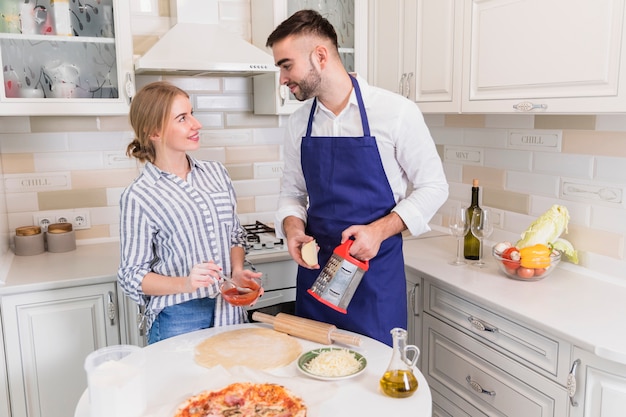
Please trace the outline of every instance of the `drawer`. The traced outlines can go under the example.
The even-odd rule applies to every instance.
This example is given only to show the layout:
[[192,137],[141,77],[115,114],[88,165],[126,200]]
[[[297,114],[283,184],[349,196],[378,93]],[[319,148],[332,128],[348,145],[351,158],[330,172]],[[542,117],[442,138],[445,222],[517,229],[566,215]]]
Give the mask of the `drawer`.
[[[426,375],[429,386],[462,409],[469,412],[475,408],[490,417],[567,417],[568,396],[565,388],[487,346],[475,338],[427,314],[424,318],[424,334],[425,354],[422,372]],[[473,407],[463,405],[464,401]]]
[[554,337],[539,332],[521,323],[478,304],[458,296],[427,281],[425,287],[425,311],[476,336],[491,347],[562,384],[566,385],[571,347],[569,343]]

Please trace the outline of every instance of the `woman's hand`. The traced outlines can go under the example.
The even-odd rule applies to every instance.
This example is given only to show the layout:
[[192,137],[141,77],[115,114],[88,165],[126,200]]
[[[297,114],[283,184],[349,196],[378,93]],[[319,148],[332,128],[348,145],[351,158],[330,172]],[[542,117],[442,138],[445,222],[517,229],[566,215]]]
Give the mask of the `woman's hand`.
[[220,267],[211,261],[212,262],[205,262],[194,265],[188,276],[188,282],[189,292],[193,292],[199,288],[206,287],[212,285],[219,280],[219,272]]
[[259,293],[257,297],[249,306],[253,306],[263,294],[264,292],[261,282],[262,272],[256,272],[246,269],[233,272],[232,277],[233,282],[237,285],[241,287],[251,288],[255,290],[260,287]]

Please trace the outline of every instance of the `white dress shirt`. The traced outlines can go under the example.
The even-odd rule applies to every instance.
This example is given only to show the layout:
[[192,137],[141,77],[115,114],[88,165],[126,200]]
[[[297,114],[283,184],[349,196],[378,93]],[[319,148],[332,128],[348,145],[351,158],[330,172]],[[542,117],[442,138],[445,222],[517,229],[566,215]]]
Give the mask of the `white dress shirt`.
[[[412,235],[416,236],[430,230],[428,223],[448,196],[448,187],[441,161],[422,115],[416,104],[397,94],[367,84],[365,80],[357,75],[358,81],[369,123],[371,135],[375,137],[385,172],[396,202],[393,211],[399,215]],[[285,237],[282,222],[288,216],[295,216],[307,222],[308,195],[301,165],[301,143],[306,131],[312,100],[308,100],[289,117],[284,148],[285,165],[275,226],[278,236]],[[337,117],[318,100],[312,128],[311,136],[354,137],[363,136],[361,118],[354,88],[347,105]],[[368,172],[355,172],[355,175],[368,175]]]

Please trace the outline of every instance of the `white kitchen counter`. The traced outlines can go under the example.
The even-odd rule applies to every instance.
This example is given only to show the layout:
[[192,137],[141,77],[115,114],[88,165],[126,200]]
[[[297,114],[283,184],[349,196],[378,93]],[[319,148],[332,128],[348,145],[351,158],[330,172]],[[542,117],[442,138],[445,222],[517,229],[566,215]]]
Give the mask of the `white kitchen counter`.
[[[456,242],[453,237],[434,232],[427,233],[424,239],[406,239],[404,245],[405,261],[408,266],[427,275],[456,292],[472,297],[488,306],[507,313],[510,317],[524,322],[569,341],[604,358],[626,364],[626,326],[621,322],[626,316],[626,280],[623,285],[578,272],[581,268],[562,262],[552,274],[542,281],[528,282],[512,280],[501,274],[490,254],[485,257],[490,267],[481,269],[468,265],[457,267],[447,264],[456,254]],[[115,281],[119,260],[119,242],[79,245],[75,251],[64,253],[46,253],[34,256],[13,257],[5,282],[0,284],[0,295],[61,288]],[[258,255],[251,259],[255,264],[276,260],[288,259],[289,254],[282,254],[279,259],[274,256],[270,260]]]
[[622,285],[589,275],[575,271],[578,267],[562,262],[552,274],[540,281],[519,281],[510,279],[501,273],[486,246],[485,259],[489,266],[481,269],[468,264],[463,266],[453,266],[448,264],[456,255],[456,240],[451,236],[405,241],[404,250],[406,265],[429,276],[439,283],[462,295],[471,297],[486,305],[508,314],[510,318],[516,319],[568,341],[603,358],[626,364],[626,327],[623,323],[626,313],[626,282]]

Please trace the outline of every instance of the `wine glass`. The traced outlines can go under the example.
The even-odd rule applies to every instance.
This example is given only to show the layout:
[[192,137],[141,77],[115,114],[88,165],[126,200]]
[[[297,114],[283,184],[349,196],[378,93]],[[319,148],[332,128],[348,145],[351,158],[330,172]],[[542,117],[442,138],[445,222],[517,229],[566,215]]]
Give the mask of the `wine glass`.
[[483,259],[483,239],[489,237],[493,231],[491,211],[487,209],[481,208],[474,210],[471,222],[471,233],[480,241],[479,260],[472,265],[482,268],[487,266]]
[[466,264],[467,262],[461,256],[463,241],[463,237],[467,234],[470,228],[470,222],[467,218],[467,207],[456,205],[451,207],[449,215],[449,229],[451,233],[457,240],[457,252],[456,259],[449,262],[449,264],[457,266]]

